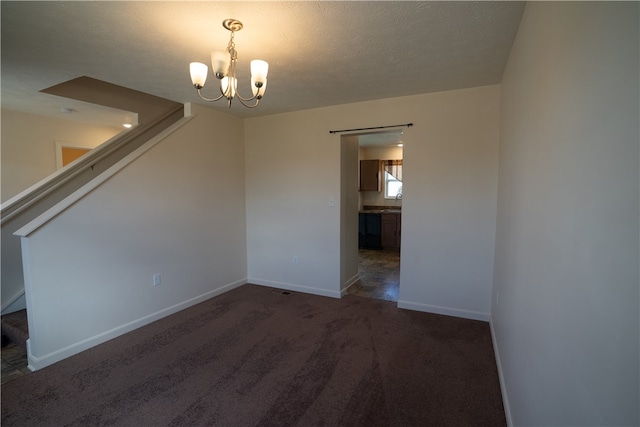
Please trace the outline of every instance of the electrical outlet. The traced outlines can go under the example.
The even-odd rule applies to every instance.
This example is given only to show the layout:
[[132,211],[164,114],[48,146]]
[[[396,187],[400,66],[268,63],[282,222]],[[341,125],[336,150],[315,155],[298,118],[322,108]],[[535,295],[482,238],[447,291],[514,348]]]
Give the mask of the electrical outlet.
[[299,257],[297,256],[293,256],[293,260],[292,261],[294,265],[298,265],[299,263]]
[[154,274],[153,277],[153,285],[156,286],[160,285],[161,283],[161,278],[160,274]]

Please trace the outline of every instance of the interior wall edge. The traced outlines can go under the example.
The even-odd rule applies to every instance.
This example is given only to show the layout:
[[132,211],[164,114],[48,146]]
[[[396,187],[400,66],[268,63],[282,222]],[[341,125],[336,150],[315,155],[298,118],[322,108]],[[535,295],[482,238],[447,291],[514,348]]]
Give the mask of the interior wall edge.
[[500,355],[499,347],[494,327],[493,320],[492,316],[490,314],[489,319],[489,323],[492,342],[498,375],[499,382],[500,386],[507,425],[509,427],[513,427],[513,423],[511,415],[507,390],[506,383],[504,377]]
[[490,314],[482,312],[474,311],[451,307],[446,307],[420,303],[418,303],[402,300],[398,300],[398,308],[407,309],[411,310],[443,315],[487,322],[490,322]]
[[337,291],[332,291],[325,289],[290,283],[266,280],[249,276],[248,283],[263,286],[290,291],[310,294],[340,299],[342,293]]

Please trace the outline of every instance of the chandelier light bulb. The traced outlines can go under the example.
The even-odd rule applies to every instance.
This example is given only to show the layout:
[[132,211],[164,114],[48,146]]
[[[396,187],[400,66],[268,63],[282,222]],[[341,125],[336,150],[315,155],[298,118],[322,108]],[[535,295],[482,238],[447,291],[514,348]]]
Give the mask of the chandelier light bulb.
[[261,60],[251,60],[251,70],[252,80],[256,83],[252,83],[252,86],[257,85],[259,87],[266,82],[268,71],[268,62]]
[[215,75],[219,79],[221,79],[228,74],[229,68],[231,64],[231,57],[228,51],[215,50],[211,54],[211,59],[213,71]]
[[193,85],[198,89],[201,89],[205,84],[208,72],[208,66],[202,63],[196,62],[192,62],[190,65],[190,72]]

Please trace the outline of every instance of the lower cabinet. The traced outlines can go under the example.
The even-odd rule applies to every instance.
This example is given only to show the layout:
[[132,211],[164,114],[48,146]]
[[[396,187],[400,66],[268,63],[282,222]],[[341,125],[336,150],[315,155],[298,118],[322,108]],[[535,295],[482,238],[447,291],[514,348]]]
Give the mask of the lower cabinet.
[[401,244],[401,214],[382,214],[381,216],[381,246],[385,249],[393,249],[400,248]]
[[381,242],[381,214],[367,213],[359,213],[359,247],[366,249],[379,249],[382,247]]

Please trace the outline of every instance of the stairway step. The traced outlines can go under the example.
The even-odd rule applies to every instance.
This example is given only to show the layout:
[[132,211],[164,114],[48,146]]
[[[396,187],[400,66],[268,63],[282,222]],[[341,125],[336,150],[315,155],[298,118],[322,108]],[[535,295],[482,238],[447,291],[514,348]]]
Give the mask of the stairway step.
[[0,319],[1,327],[1,334],[16,345],[26,350],[26,342],[29,336],[28,328],[27,313],[25,309],[8,314],[2,315]]

